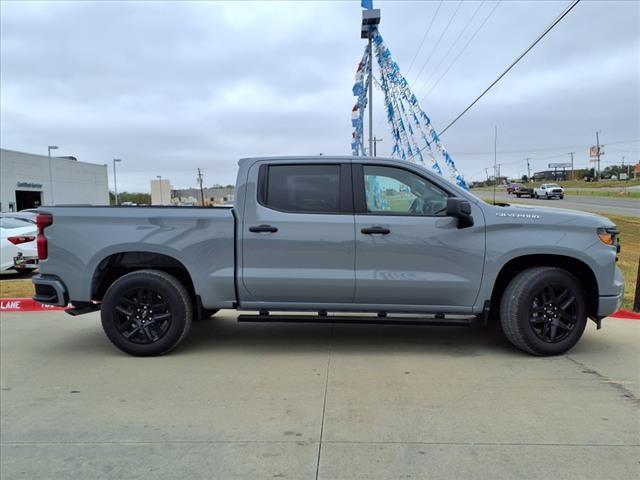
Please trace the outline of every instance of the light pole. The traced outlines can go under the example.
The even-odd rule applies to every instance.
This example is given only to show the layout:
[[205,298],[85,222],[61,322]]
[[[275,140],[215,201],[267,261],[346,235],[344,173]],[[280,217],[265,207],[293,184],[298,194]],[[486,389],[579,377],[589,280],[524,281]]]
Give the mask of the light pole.
[[162,184],[162,179],[161,175],[159,175],[155,177],[159,180],[160,198],[160,204],[162,207],[163,203]]
[[60,147],[56,146],[48,146],[49,169],[50,190],[51,194],[51,204],[53,207],[54,203],[54,195],[53,186],[52,169],[51,150],[56,150]]
[[123,160],[119,159],[113,159],[114,182],[115,203],[116,206],[120,205],[119,204],[118,198],[117,181],[116,166],[116,162],[120,162]]

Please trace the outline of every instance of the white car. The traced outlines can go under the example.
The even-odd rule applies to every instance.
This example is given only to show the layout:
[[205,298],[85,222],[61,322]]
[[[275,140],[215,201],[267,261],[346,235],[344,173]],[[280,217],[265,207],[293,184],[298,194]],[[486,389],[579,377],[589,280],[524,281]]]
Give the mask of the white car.
[[0,274],[7,274],[16,273],[16,268],[14,264],[14,259],[19,258],[26,260],[19,268],[21,270],[35,269],[37,266],[37,248],[36,243],[37,229],[36,225],[31,219],[2,215],[0,218]]
[[543,184],[539,187],[534,189],[534,198],[541,198],[550,199],[556,197],[562,199],[564,198],[564,189],[557,184],[553,183],[549,183],[547,184]]

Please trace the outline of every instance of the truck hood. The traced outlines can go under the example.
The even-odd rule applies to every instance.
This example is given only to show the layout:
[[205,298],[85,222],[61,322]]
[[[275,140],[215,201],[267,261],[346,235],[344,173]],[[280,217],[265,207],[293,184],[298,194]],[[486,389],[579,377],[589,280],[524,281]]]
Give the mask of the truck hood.
[[576,226],[591,227],[612,227],[616,225],[608,218],[596,214],[580,211],[552,207],[548,207],[524,205],[516,205],[500,206],[487,204],[485,212],[487,215],[487,223],[506,223],[511,220],[511,223],[524,224],[526,223],[540,225],[566,225],[571,224]]

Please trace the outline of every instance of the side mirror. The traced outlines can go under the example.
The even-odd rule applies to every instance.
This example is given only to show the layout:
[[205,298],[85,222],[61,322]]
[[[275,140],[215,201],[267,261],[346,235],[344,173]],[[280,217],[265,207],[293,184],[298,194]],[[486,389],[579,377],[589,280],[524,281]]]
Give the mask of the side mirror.
[[458,228],[466,228],[474,225],[474,221],[471,215],[471,206],[468,200],[456,197],[449,197],[447,200],[446,215],[453,217],[458,218]]

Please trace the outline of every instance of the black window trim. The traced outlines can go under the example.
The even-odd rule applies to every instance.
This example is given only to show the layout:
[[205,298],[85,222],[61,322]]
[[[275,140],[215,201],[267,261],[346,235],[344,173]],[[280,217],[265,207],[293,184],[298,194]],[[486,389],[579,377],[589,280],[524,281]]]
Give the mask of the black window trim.
[[354,215],[381,216],[419,217],[446,218],[448,215],[418,214],[412,214],[400,212],[373,212],[367,211],[366,202],[366,198],[364,180],[364,166],[381,167],[396,168],[415,175],[446,193],[448,198],[456,197],[451,191],[432,181],[416,171],[396,165],[369,163],[352,163],[353,188],[354,204]]
[[[305,162],[297,163],[284,162],[266,163],[262,164],[259,168],[257,188],[257,200],[258,204],[265,208],[283,213],[298,214],[327,215],[353,215],[353,201],[351,165],[340,161],[330,162],[325,162],[309,163]],[[288,210],[277,208],[267,203],[267,197],[269,174],[269,168],[275,166],[326,166],[328,165],[335,165],[339,167],[339,197],[338,201],[339,205],[338,211],[312,211]]]

